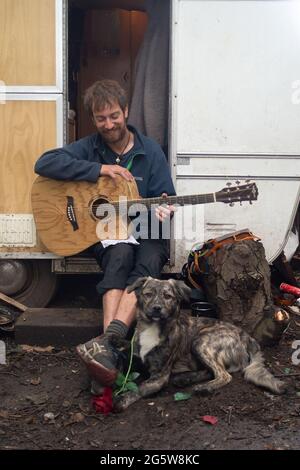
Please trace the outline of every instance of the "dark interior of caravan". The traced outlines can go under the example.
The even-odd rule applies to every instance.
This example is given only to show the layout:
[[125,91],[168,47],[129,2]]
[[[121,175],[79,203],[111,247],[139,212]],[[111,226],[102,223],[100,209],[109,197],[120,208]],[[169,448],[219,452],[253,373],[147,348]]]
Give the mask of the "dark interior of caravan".
[[163,148],[167,150],[168,132],[169,51],[169,33],[170,9],[169,0],[158,2],[154,0],[69,0],[68,9],[68,90],[69,112],[68,141],[71,142],[94,132],[93,124],[83,108],[82,98],[85,90],[97,80],[105,78],[117,80],[128,93],[129,105],[129,123],[134,125],[142,132],[158,141]]

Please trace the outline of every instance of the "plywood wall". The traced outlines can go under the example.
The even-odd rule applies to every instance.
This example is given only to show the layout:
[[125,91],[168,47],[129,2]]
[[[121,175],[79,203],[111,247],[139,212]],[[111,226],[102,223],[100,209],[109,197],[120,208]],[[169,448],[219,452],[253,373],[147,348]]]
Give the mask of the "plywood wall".
[[55,37],[55,0],[0,0],[0,42],[1,46],[0,63],[0,80],[4,82],[7,86],[38,86],[55,85],[56,80]]
[[35,177],[33,168],[36,160],[46,149],[56,147],[56,101],[25,101],[7,101],[5,105],[0,105],[0,120],[1,124],[0,133],[0,213],[31,213],[30,194],[32,182]]
[[[56,101],[30,101],[26,100],[14,101],[7,100],[5,105],[0,105],[0,120],[1,124],[0,131],[0,214],[31,214],[31,187],[36,176],[34,172],[34,164],[37,158],[45,151],[56,146]],[[38,239],[37,245],[33,248],[11,247],[0,247],[0,252],[34,252],[47,251]]]

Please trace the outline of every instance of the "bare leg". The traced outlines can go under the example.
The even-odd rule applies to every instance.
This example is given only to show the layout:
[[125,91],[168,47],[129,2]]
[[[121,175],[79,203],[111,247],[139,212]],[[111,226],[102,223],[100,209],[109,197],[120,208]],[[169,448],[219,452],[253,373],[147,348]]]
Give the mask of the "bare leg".
[[125,289],[122,296],[115,316],[114,319],[119,320],[126,324],[129,327],[135,318],[136,312],[136,303],[137,301],[136,296],[134,292],[129,293]]
[[125,291],[117,289],[112,289],[103,294],[103,328],[105,333],[108,326],[112,320],[117,319],[130,326],[135,317],[136,303],[136,297],[134,292],[128,294],[126,290]]
[[103,296],[103,328],[104,332],[105,332],[108,326],[113,319],[115,319],[116,314],[124,291],[119,289],[111,289],[106,292]]

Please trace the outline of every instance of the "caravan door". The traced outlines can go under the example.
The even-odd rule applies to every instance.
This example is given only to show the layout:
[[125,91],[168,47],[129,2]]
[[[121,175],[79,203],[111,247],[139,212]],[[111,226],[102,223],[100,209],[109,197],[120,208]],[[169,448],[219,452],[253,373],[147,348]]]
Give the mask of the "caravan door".
[[222,189],[228,183],[242,182],[249,179],[255,182],[259,190],[258,200],[251,205],[247,203],[237,204],[233,207],[219,203],[205,205],[179,210],[176,217],[174,250],[173,257],[176,272],[185,260],[187,251],[195,241],[199,242],[237,230],[248,228],[263,241],[268,261],[274,260],[285,246],[299,202],[300,156],[300,1],[172,0],[172,98],[171,153],[176,159],[173,164],[178,194],[211,193]]

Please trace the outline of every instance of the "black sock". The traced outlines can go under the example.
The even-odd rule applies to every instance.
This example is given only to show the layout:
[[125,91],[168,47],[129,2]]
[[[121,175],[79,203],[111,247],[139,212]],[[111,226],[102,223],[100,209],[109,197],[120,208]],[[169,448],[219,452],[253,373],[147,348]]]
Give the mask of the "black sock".
[[106,330],[105,334],[111,335],[115,335],[121,337],[121,338],[125,338],[127,334],[128,330],[128,328],[126,324],[119,320],[113,320],[109,325]]

